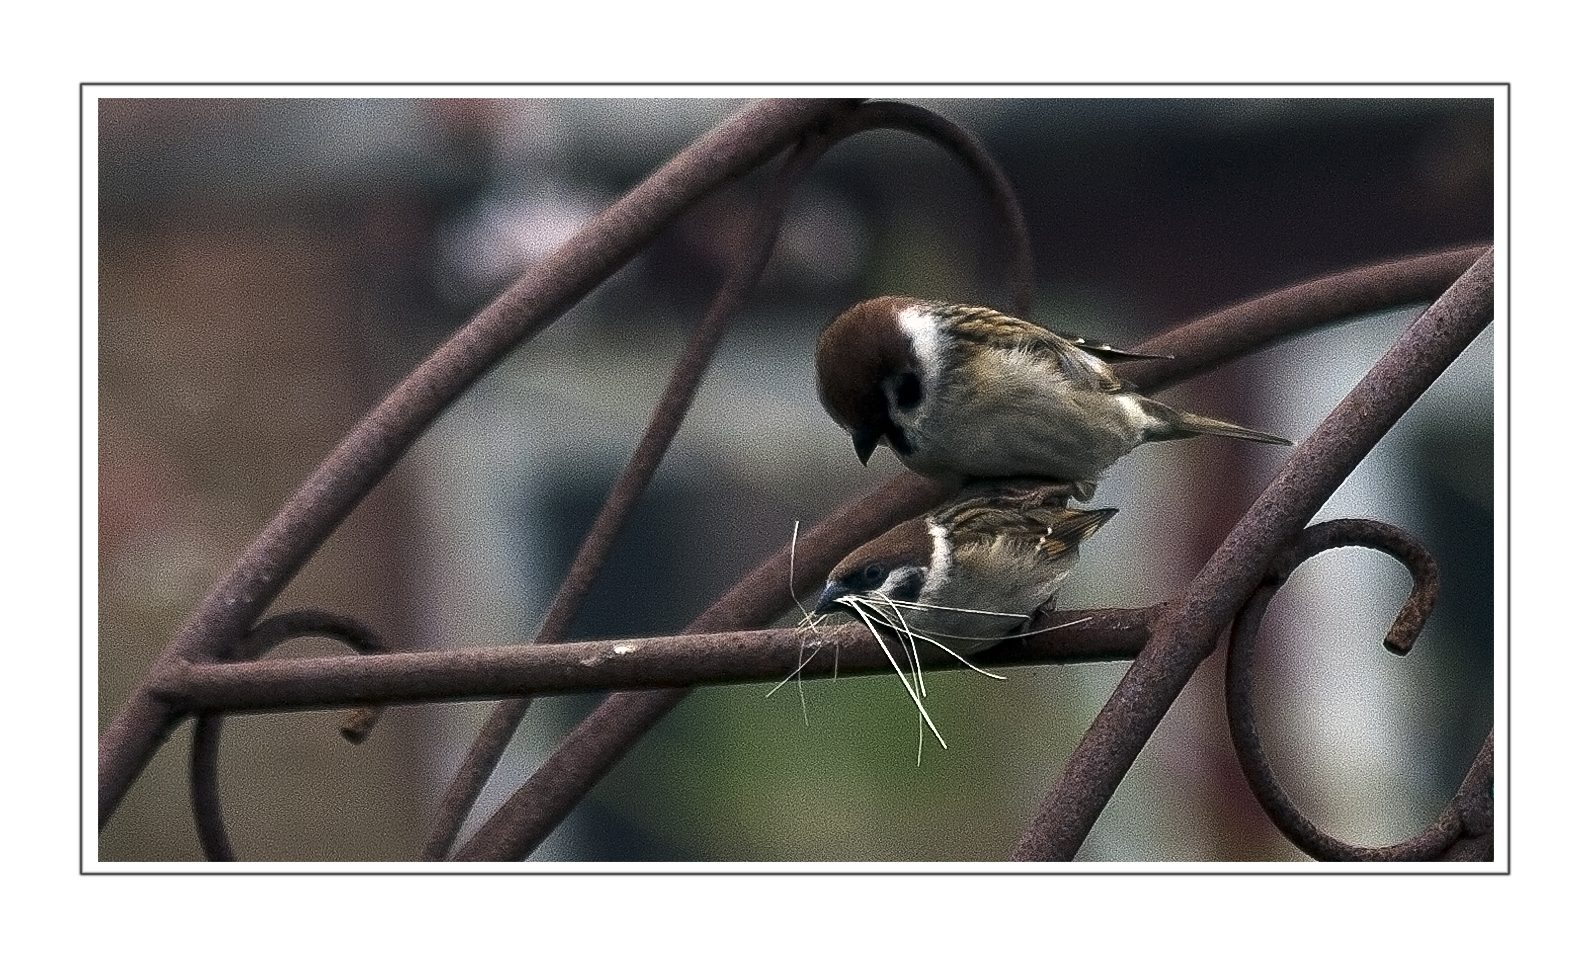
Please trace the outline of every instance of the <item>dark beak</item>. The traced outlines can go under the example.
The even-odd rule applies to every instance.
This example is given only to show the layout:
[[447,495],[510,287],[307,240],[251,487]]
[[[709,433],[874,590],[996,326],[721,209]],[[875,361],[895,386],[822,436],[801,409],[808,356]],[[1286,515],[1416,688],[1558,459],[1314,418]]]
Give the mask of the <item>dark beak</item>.
[[815,609],[815,613],[820,614],[835,612],[842,609],[837,600],[850,593],[845,587],[835,582],[828,582],[818,598],[818,603]]
[[880,432],[864,428],[859,428],[853,432],[854,447],[861,462],[865,465],[877,446],[880,438]]

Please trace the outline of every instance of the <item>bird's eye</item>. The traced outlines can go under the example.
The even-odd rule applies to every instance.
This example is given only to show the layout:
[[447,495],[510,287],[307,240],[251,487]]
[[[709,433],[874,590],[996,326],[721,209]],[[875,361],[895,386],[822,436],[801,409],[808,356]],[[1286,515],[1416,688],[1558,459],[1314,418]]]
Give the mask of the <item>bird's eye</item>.
[[884,582],[887,576],[887,571],[883,564],[875,563],[867,565],[862,572],[862,581],[865,588],[870,589],[876,588]]
[[898,408],[904,411],[910,411],[920,404],[923,398],[922,388],[920,378],[914,373],[908,372],[903,377],[898,387],[896,398]]

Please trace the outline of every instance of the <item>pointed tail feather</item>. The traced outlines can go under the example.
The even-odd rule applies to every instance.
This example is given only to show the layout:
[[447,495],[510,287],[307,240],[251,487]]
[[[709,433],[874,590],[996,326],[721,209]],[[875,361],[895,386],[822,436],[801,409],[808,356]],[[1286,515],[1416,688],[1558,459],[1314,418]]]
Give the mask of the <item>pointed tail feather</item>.
[[1198,414],[1189,414],[1153,400],[1145,400],[1145,413],[1161,419],[1162,427],[1149,433],[1148,439],[1180,439],[1186,436],[1198,436],[1202,433],[1211,433],[1216,436],[1233,436],[1240,439],[1252,439],[1258,443],[1277,443],[1293,446],[1291,439],[1275,436],[1212,417],[1203,417]]
[[1172,431],[1166,439],[1172,439],[1204,434],[1232,437],[1271,444],[1292,445],[1291,440],[1209,417],[1174,410],[1175,415],[1172,421]]

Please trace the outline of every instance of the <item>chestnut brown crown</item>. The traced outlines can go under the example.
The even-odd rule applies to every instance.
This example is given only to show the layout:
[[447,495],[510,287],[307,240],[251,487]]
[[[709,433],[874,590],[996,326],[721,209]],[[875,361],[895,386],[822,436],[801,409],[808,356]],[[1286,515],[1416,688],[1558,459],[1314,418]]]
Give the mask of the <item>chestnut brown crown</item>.
[[883,385],[894,375],[912,371],[916,362],[909,339],[899,322],[900,312],[920,302],[910,297],[882,296],[856,304],[831,321],[819,337],[816,363],[819,397],[828,414],[850,432],[859,457],[865,464],[881,438],[887,438],[900,450],[907,442],[891,419]]

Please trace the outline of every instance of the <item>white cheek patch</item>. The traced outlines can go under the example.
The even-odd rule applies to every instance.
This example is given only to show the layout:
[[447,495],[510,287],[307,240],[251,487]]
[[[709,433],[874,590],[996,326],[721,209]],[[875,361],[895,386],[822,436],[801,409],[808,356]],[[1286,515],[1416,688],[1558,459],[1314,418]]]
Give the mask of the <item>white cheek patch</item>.
[[876,592],[887,597],[896,597],[897,593],[903,582],[921,570],[922,568],[903,566],[892,570],[886,580],[877,588]]
[[930,394],[939,380],[940,370],[940,351],[939,346],[942,335],[936,324],[932,313],[915,305],[898,313],[898,324],[910,342],[925,396]]
[[951,544],[948,530],[944,525],[930,522],[929,527],[932,543],[932,555],[922,592],[931,595],[939,592],[951,575]]

